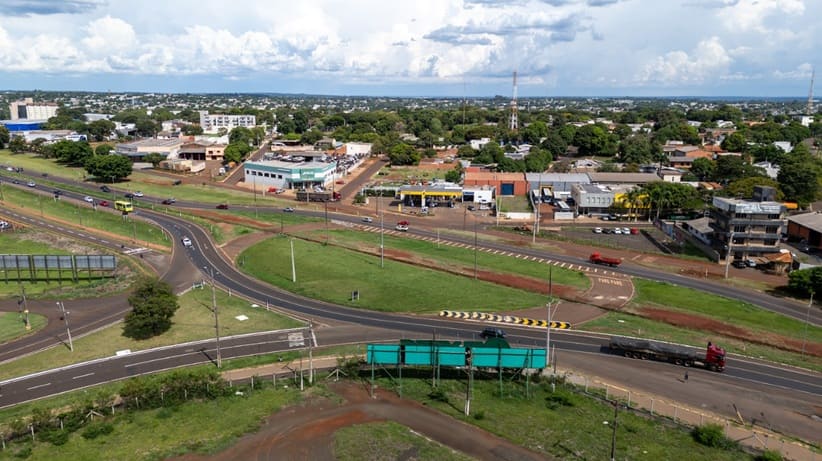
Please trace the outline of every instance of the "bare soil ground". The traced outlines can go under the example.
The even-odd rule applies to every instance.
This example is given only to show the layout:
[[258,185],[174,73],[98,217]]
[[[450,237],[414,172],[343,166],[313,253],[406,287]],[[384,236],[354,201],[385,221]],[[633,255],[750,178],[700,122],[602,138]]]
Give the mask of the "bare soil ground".
[[[178,461],[269,460],[336,460],[333,451],[334,433],[341,428],[352,425],[382,421],[395,421],[424,436],[479,460],[519,460],[523,461],[552,459],[528,450],[476,427],[461,422],[413,401],[400,398],[391,391],[377,389],[374,398],[370,397],[367,388],[361,384],[346,381],[332,384],[328,387],[345,401],[340,404],[329,398],[314,397],[301,405],[290,407],[267,418],[259,432],[244,437],[227,450],[211,456],[185,455],[174,459]],[[363,453],[361,460],[381,459],[381,453]]]

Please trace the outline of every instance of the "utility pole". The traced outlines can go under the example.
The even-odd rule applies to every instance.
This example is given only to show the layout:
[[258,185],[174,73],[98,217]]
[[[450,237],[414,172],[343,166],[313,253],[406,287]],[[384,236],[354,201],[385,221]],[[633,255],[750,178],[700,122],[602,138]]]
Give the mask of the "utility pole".
[[474,279],[477,280],[478,274],[478,268],[477,253],[478,249],[477,224],[476,220],[475,219],[474,226]]
[[618,407],[619,403],[616,399],[614,402],[614,418],[612,428],[612,438],[610,458],[611,461],[615,461],[616,434],[617,427],[618,421]]
[[212,301],[212,311],[214,316],[215,326],[216,349],[217,359],[217,368],[221,368],[222,363],[220,342],[218,308],[216,298],[215,277],[213,267],[208,267],[204,266],[204,269],[208,270],[210,274]]
[[806,320],[804,328],[803,340],[802,345],[802,355],[804,358],[807,337],[809,320],[810,316],[811,308],[813,304],[813,298],[815,292],[811,291],[810,298],[807,311]]
[[70,312],[66,311],[64,305],[62,301],[56,303],[59,307],[66,326],[67,336],[69,343],[70,351],[73,352],[73,344],[72,337],[70,331],[69,320],[69,316]]
[[313,384],[314,369],[313,368],[313,352],[312,354],[313,346],[313,337],[314,339],[313,330],[313,321],[309,319],[309,326],[308,324],[309,330],[309,350],[308,348],[309,356],[309,384]]
[[385,268],[385,228],[383,224],[384,213],[380,213],[380,268]]
[[291,260],[292,272],[292,282],[296,284],[296,271],[295,264],[294,247],[293,245],[294,241],[293,239],[294,238],[290,239]]
[[[732,255],[732,249],[734,233],[735,232],[731,231],[729,236],[728,245],[728,249],[726,253],[726,261],[724,278],[727,279],[729,275],[729,269],[731,261]],[[733,225],[730,222],[729,225]]]

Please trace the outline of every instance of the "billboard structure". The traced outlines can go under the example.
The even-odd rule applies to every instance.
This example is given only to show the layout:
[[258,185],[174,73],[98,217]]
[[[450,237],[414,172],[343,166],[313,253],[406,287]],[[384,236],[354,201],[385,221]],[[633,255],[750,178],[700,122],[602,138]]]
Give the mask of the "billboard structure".
[[89,279],[107,277],[111,277],[117,268],[117,258],[112,255],[36,255],[14,254],[1,254],[0,259],[0,276],[5,283],[10,283],[46,281],[46,282],[55,281],[59,283],[66,281],[76,282],[81,279]]

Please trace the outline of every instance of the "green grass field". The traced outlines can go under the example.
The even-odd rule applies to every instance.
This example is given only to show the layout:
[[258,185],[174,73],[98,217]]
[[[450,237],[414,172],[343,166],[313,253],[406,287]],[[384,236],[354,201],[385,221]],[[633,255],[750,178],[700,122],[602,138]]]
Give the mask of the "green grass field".
[[[122,324],[117,324],[81,338],[74,338],[74,353],[63,347],[55,347],[28,357],[24,360],[19,360],[5,364],[0,369],[0,380],[65,365],[113,355],[116,351],[128,349],[134,351],[204,339],[214,338],[214,320],[211,310],[211,290],[207,288],[190,291],[179,298],[180,308],[175,314],[172,328],[162,335],[143,341],[136,341],[122,336]],[[221,337],[254,332],[299,327],[302,323],[284,316],[267,311],[263,308],[252,308],[250,302],[238,297],[230,297],[225,293],[217,290],[217,299]],[[248,320],[237,320],[238,315],[246,315]]]
[[[488,380],[475,379],[470,417],[463,415],[466,380],[443,380],[439,387],[446,401],[431,398],[431,379],[405,379],[402,383],[402,397],[413,399],[456,419],[479,427],[529,449],[557,459],[577,460],[582,459],[597,460],[610,459],[612,429],[610,425],[614,411],[612,405],[568,391],[561,384],[553,394],[548,385],[531,384],[532,397],[526,398],[523,383],[513,383],[504,378],[503,397],[499,397],[499,383],[492,377]],[[740,450],[727,451],[708,448],[693,441],[687,431],[661,424],[657,420],[635,415],[627,411],[620,411],[617,433],[616,459],[679,460],[698,460],[713,461],[754,459]],[[548,399],[553,395],[561,396],[560,402],[569,403],[552,409]],[[381,378],[377,385],[394,389],[397,384]]]
[[[498,272],[515,274],[545,280],[547,288],[550,267],[553,282],[562,285],[572,286],[581,290],[587,289],[590,285],[590,280],[581,272],[555,267],[542,263],[479,251],[476,255],[478,264],[482,269]],[[418,256],[422,255],[443,265],[452,265],[456,263],[464,267],[473,267],[474,261],[474,249],[456,247],[448,245],[438,245],[434,242],[384,235],[385,248],[411,252]],[[375,250],[379,248],[380,238],[379,233],[367,233],[342,230],[335,230],[328,232],[332,241],[348,247],[356,245],[360,246],[365,245]],[[314,238],[324,238],[326,231],[313,231]]]
[[[544,304],[545,296],[432,270],[424,269],[386,259],[384,268],[380,268],[380,258],[331,246],[294,239],[296,283],[292,283],[292,276],[289,244],[292,240],[284,237],[274,237],[244,250],[238,259],[244,261],[241,269],[252,276],[282,288],[308,297],[350,306],[388,312],[433,313],[443,309],[497,312],[527,308]],[[359,291],[359,300],[351,302],[351,291]]]
[[365,459],[374,460],[379,459],[390,460],[403,459],[403,456],[411,456],[415,459],[426,460],[459,461],[467,461],[473,458],[457,452],[411,430],[407,427],[391,421],[387,422],[360,424],[341,428],[334,433],[334,457],[340,461],[359,461]]
[[[723,322],[758,333],[772,333],[791,338],[801,338],[805,333],[806,326],[805,322],[771,312],[744,302],[676,286],[670,284],[640,279],[634,279],[636,294],[632,302],[633,306],[638,307],[647,305],[696,314]],[[822,328],[810,325],[807,329],[807,341],[813,343],[822,343]]]
[[[303,397],[297,387],[286,389],[279,387],[275,389],[259,390],[245,396],[231,396],[205,402],[189,402],[174,407],[131,412],[117,416],[113,419],[114,429],[112,433],[92,439],[83,439],[81,430],[70,435],[67,443],[58,446],[43,442],[35,443],[28,459],[39,460],[61,459],[66,461],[77,460],[158,460],[190,452],[213,453],[229,446],[243,434],[257,430],[265,418],[286,406],[299,402]],[[0,452],[0,459],[20,459],[12,454],[23,447],[16,444],[31,445],[27,442],[19,442]]]
[[4,200],[19,207],[25,208],[24,212],[38,216],[51,217],[64,221],[76,227],[96,229],[117,234],[130,239],[136,238],[138,242],[146,242],[171,248],[171,243],[166,235],[160,228],[137,219],[124,219],[122,215],[108,207],[102,207],[98,206],[96,210],[88,203],[64,199],[56,200],[50,195],[39,194],[29,190],[22,190],[14,187],[6,186],[3,191]]
[[38,314],[29,313],[28,317],[30,328],[28,331],[25,327],[25,314],[16,312],[0,312],[0,344],[35,332],[43,328],[47,324],[46,317]]

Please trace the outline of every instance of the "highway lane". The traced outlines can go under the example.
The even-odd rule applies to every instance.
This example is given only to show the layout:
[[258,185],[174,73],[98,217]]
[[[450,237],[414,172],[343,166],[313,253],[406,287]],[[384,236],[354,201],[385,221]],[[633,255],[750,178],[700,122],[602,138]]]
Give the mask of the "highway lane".
[[[202,273],[214,267],[216,282],[236,293],[240,293],[262,304],[267,302],[306,318],[347,322],[379,328],[394,329],[399,337],[418,333],[426,338],[436,331],[439,336],[446,337],[467,338],[475,335],[479,325],[434,318],[401,316],[359,311],[310,300],[276,289],[239,274],[234,267],[218,256],[204,231],[181,219],[156,213],[145,212],[154,220],[168,230],[177,243],[182,235],[189,235],[195,242],[193,249],[184,252],[198,268],[203,267]],[[821,393],[818,386],[819,378],[817,374],[809,374],[799,371],[752,363],[725,375],[754,383],[769,382],[776,386],[799,390],[817,398]],[[556,332],[552,335],[559,350],[598,352],[605,341],[598,338],[584,338],[573,334]],[[544,332],[508,328],[514,342],[535,346],[543,344]],[[158,366],[172,366],[160,361],[148,361],[136,367],[130,367],[124,377],[132,375],[137,371],[164,369]],[[39,389],[54,389],[52,381],[31,384],[25,389],[34,396]],[[102,379],[103,373],[89,371],[70,378],[81,380]],[[213,359],[213,347],[204,349],[200,355],[189,353],[183,357],[199,357],[200,361]],[[363,340],[353,333],[345,342],[359,342]],[[190,362],[182,360],[179,366]],[[513,248],[521,252],[523,248]],[[263,351],[258,345],[256,350]]]

